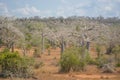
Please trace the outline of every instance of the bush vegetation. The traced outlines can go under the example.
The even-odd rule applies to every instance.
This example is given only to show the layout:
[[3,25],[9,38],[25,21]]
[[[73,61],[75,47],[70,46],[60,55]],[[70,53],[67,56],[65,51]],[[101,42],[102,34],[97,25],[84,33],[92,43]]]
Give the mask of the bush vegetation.
[[33,73],[32,68],[32,67],[34,60],[30,58],[26,57],[22,57],[17,53],[19,52],[10,52],[9,50],[5,50],[1,52],[0,55],[0,63],[2,70],[2,72],[1,72],[3,75],[3,77],[7,77],[11,75],[15,77],[25,77],[23,78],[27,77],[31,77]]
[[85,67],[89,62],[90,60],[91,62],[90,58],[91,59],[89,55],[89,54],[86,49],[82,47],[77,48],[75,47],[71,47],[73,48],[66,49],[64,53],[63,53],[60,61],[61,71],[64,72],[68,72],[72,70],[73,71],[83,71]]

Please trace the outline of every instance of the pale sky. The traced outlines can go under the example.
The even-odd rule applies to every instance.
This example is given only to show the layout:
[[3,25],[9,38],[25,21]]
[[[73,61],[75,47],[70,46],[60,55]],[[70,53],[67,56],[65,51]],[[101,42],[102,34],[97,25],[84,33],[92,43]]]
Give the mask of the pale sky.
[[120,0],[0,0],[0,17],[1,15],[4,16],[8,16],[25,17],[39,16],[44,17],[57,17],[61,16],[65,17],[74,16],[86,16],[95,17],[99,16],[108,17],[120,17]]

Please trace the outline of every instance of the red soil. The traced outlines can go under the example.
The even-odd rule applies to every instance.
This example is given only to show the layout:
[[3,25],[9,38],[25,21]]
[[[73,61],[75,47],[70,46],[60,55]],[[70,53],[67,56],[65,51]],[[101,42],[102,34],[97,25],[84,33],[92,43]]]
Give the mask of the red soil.
[[[59,64],[60,56],[60,49],[58,48],[54,49],[50,49],[50,53],[51,52],[49,56],[47,51],[43,54],[42,54],[40,58],[35,58],[37,62],[38,62],[42,61],[44,64],[44,66],[38,69],[35,69],[34,72],[35,72],[34,76],[35,78],[26,79],[25,80],[114,80],[120,80],[120,68],[117,68],[117,71],[119,72],[115,73],[111,73],[107,74],[100,72],[102,71],[98,69],[95,65],[91,65],[87,66],[85,72],[77,72],[63,73],[59,73],[60,68],[58,62]],[[93,48],[91,48],[90,53],[93,58],[95,58],[97,56],[95,52],[95,49]],[[33,50],[30,50],[30,53],[26,55],[29,56],[33,56]],[[11,78],[7,79],[0,78],[0,80],[12,80],[10,79]],[[16,79],[13,79],[13,80],[20,80],[24,80],[25,79],[23,79],[14,78]],[[15,50],[21,52],[21,50],[17,49]]]

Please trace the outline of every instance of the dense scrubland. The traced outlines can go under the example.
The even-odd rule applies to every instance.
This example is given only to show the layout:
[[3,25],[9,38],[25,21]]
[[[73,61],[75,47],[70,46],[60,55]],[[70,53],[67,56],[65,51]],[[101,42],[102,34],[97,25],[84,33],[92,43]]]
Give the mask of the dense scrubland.
[[120,19],[116,17],[106,18],[99,16],[101,17],[84,17],[72,16],[67,18],[59,17],[57,18],[53,17],[45,18],[41,18],[37,16],[29,18],[25,18],[5,17],[1,16],[0,19],[0,74],[1,80],[5,79],[6,80],[10,80],[8,79],[15,80],[49,80],[81,80],[79,79],[86,80],[107,80],[118,80],[120,79],[119,74],[120,76],[120,39]]

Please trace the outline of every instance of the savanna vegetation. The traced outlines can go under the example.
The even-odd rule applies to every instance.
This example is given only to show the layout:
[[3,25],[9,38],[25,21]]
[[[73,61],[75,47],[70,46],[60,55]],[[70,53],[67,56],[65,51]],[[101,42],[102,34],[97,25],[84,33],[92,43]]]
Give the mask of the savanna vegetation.
[[[120,68],[119,70],[120,64],[120,19],[116,17],[109,18],[99,17],[78,17],[74,16],[66,18],[60,17],[57,18],[53,17],[45,18],[41,18],[37,16],[29,18],[23,18],[5,17],[1,16],[0,19],[0,68],[1,66],[0,75],[2,77],[11,77],[13,80],[13,77],[26,78],[30,78],[37,79],[35,74],[36,68],[37,70],[47,65],[43,62],[44,57],[45,59],[47,58],[42,55],[51,56],[53,54],[52,50],[55,50],[60,49],[60,51],[55,53],[60,55],[58,59],[56,55],[53,59],[57,61],[57,63],[51,63],[56,66],[57,66],[58,69],[57,73],[63,73],[78,72],[82,73],[86,71],[87,70],[87,66],[96,66],[97,69],[102,73],[120,74]],[[47,73],[44,71],[42,71],[42,73]]]

